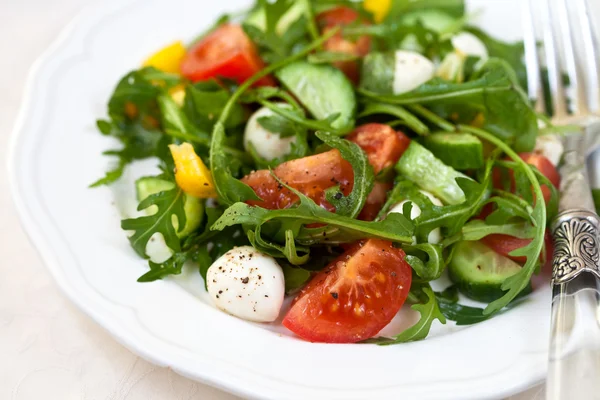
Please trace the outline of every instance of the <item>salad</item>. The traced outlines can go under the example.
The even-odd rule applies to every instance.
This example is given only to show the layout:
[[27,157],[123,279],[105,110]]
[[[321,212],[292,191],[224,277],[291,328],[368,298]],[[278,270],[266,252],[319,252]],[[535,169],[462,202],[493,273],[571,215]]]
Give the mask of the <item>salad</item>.
[[[433,323],[474,324],[510,308],[532,291],[531,278],[551,261],[552,245],[546,227],[557,211],[559,176],[556,169],[563,148],[546,116],[536,114],[524,91],[526,83],[522,43],[503,43],[470,24],[462,0],[439,1],[367,0],[363,3],[341,0],[260,0],[246,12],[220,17],[211,28],[186,45],[178,41],[158,51],[119,81],[108,103],[108,118],[96,122],[101,133],[120,140],[122,147],[104,153],[116,158],[118,165],[92,186],[115,183],[129,163],[149,157],[157,158],[162,173],[137,179],[138,215],[121,221],[133,249],[148,262],[148,270],[138,281],[149,282],[182,272],[184,264],[197,269],[215,306],[236,317],[262,323],[278,321],[299,337],[315,342],[394,344],[426,338]],[[421,314],[418,323],[393,337],[377,336],[405,303]],[[444,276],[450,277],[451,285],[430,284]],[[294,297],[290,307],[282,310],[285,296]],[[479,302],[480,307],[465,304],[465,298]]]

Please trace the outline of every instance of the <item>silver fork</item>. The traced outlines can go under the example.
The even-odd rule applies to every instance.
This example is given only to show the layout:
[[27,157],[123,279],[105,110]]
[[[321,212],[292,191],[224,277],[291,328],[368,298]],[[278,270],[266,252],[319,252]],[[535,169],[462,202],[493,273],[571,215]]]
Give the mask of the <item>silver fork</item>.
[[[550,111],[553,115],[552,122],[557,125],[578,125],[582,132],[566,135],[563,143],[565,150],[559,171],[561,175],[559,214],[553,224],[554,250],[552,285],[553,293],[548,372],[546,390],[546,399],[600,399],[600,219],[596,213],[589,185],[586,164],[587,159],[600,142],[600,129],[598,114],[600,99],[600,85],[597,48],[587,0],[524,0],[524,38],[530,98],[536,99],[536,111]],[[551,110],[545,110],[540,71],[540,59],[535,33],[535,17],[538,11],[541,18],[544,55],[553,106]],[[563,83],[559,53],[562,53],[572,92],[569,97]]]

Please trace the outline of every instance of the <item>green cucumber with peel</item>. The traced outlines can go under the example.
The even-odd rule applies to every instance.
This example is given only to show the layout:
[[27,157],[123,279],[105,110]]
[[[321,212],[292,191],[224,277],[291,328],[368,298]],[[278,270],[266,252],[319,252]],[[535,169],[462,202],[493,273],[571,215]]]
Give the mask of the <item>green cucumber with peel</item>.
[[[504,281],[520,271],[522,267],[514,261],[497,253],[479,241],[461,241],[454,245],[452,252],[452,257],[448,267],[449,276],[463,294],[474,300],[485,302],[491,302],[501,297],[506,293],[501,288]],[[526,294],[532,291],[530,283],[521,294]]]
[[424,138],[423,145],[434,154],[433,155],[447,165],[458,170],[477,169],[483,167],[484,163],[483,149],[483,145],[480,139],[475,136],[468,133],[459,133],[442,132],[432,134]]
[[422,189],[431,193],[445,203],[452,205],[459,204],[465,201],[465,197],[464,193],[456,181],[456,178],[460,177],[470,179],[465,175],[450,167],[434,156],[432,152],[413,140],[396,165],[395,170],[403,176],[414,183]]
[[[198,229],[202,222],[204,214],[204,204],[201,199],[185,194],[185,198],[184,209],[186,217],[186,224],[183,230],[177,233],[178,237],[182,238],[187,236],[191,233]],[[172,190],[175,186],[174,183],[166,180],[154,177],[142,177],[136,181],[136,188],[137,198],[140,202],[149,196],[164,191]],[[149,215],[156,213],[157,208],[153,205],[144,210]],[[173,225],[177,232],[178,228],[177,217],[173,215]]]
[[357,105],[354,89],[351,83],[340,70],[329,65],[318,65],[303,61],[297,61],[287,65],[275,72],[276,76],[287,89],[291,91],[316,119],[323,120],[334,114],[340,114],[331,124],[334,128],[348,131],[352,129]]

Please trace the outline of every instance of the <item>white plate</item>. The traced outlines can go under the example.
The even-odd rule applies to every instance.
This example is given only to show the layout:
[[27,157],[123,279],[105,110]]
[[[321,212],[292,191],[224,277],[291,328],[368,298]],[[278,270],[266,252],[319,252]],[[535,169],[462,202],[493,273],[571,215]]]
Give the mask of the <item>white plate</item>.
[[[209,303],[197,272],[189,271],[181,277],[142,285],[135,281],[146,269],[146,263],[134,254],[118,224],[132,197],[133,179],[152,168],[150,161],[128,169],[125,177],[114,188],[87,189],[87,185],[102,175],[110,162],[99,153],[117,144],[96,132],[94,120],[105,115],[105,104],[118,79],[154,50],[177,38],[190,39],[209,25],[220,12],[238,10],[249,3],[244,0],[232,0],[217,2],[174,0],[102,2],[87,10],[71,24],[35,66],[27,87],[27,96],[17,125],[9,164],[13,193],[24,225],[59,285],[74,303],[110,332],[121,343],[151,362],[170,367],[179,373],[244,396],[275,399],[357,399],[368,398],[471,399],[496,398],[518,392],[541,380],[545,373],[549,307],[549,289],[537,290],[526,303],[489,321],[460,330],[453,327],[436,327],[436,335],[424,341],[395,346],[310,344],[292,337],[275,327],[248,323],[215,310]],[[519,36],[518,1],[488,1],[479,22],[493,33],[513,40]]]

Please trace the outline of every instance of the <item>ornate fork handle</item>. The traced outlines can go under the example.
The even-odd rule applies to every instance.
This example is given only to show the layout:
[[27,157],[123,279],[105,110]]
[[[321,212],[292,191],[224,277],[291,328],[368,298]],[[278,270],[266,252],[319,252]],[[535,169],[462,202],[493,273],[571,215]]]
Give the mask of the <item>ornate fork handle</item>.
[[575,210],[562,213],[558,216],[554,226],[554,237],[553,284],[559,284],[566,283],[585,271],[592,273],[600,279],[600,238],[600,221],[597,215],[589,211],[583,210]]

